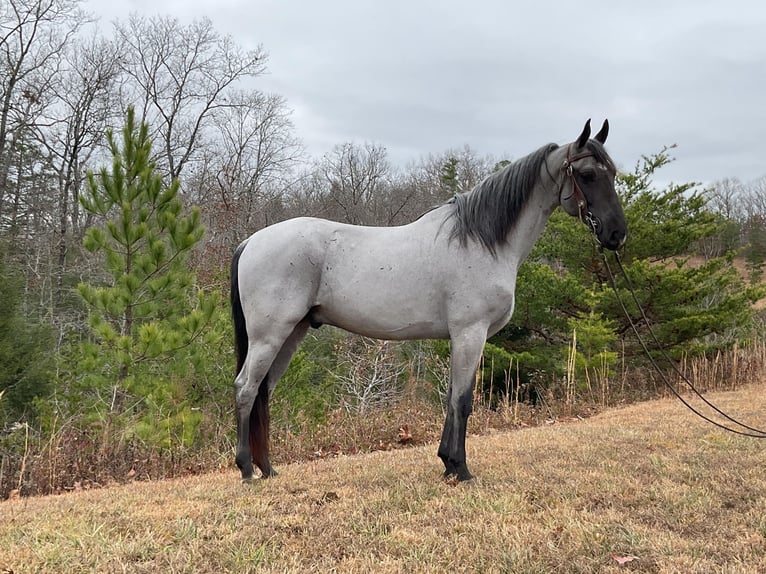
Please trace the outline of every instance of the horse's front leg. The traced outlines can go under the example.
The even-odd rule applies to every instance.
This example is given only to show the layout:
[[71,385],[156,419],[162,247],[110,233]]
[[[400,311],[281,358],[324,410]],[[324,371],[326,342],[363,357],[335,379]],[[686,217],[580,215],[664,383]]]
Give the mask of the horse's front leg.
[[445,478],[454,476],[460,481],[467,481],[473,478],[467,467],[466,461],[465,440],[468,417],[472,411],[472,398],[475,375],[486,339],[487,328],[475,326],[461,331],[451,337],[451,360],[450,383],[447,400],[447,414],[438,452],[445,466]]

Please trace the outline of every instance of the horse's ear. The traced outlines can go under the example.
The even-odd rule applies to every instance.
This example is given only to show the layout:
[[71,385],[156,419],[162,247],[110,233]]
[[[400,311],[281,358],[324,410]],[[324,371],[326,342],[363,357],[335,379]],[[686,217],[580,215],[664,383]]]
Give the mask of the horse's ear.
[[584,147],[588,140],[590,136],[591,130],[590,123],[591,119],[588,119],[581,134],[577,140],[577,147],[580,148]]
[[601,130],[597,133],[594,139],[602,144],[604,144],[607,138],[609,130],[609,126],[608,119],[605,119],[602,126]]

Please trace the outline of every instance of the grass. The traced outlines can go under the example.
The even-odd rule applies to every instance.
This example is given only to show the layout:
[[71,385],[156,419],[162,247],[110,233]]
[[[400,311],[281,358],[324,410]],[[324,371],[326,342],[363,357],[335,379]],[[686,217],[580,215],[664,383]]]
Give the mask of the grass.
[[[469,437],[469,461],[478,478],[472,485],[442,482],[434,445],[284,465],[278,478],[243,486],[233,471],[154,482],[142,482],[57,496],[13,499],[0,503],[0,572],[392,572],[714,572],[766,572],[766,451],[762,441],[731,435],[696,420],[678,402],[666,399],[610,410],[586,420]],[[764,426],[764,384],[709,395],[725,409],[758,426]]]

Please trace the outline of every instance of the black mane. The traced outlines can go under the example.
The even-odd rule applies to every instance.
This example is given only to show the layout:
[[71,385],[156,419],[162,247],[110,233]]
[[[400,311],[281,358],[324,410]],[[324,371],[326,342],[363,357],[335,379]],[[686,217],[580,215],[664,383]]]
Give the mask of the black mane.
[[[505,239],[509,231],[513,228],[539,177],[541,168],[548,154],[560,146],[552,143],[544,146],[487,177],[470,191],[456,195],[450,202],[455,206],[453,213],[454,223],[450,237],[459,241],[465,247],[469,237],[478,241],[491,253],[495,255],[497,245]],[[592,149],[597,158],[596,152],[606,155],[603,146],[597,145],[600,150]]]

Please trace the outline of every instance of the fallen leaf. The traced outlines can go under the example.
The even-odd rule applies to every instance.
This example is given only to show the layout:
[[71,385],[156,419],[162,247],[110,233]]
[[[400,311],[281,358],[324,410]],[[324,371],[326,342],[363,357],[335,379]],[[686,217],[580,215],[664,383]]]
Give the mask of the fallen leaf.
[[630,555],[625,556],[621,556],[612,552],[610,555],[620,566],[622,566],[633,561],[638,560],[638,557]]

